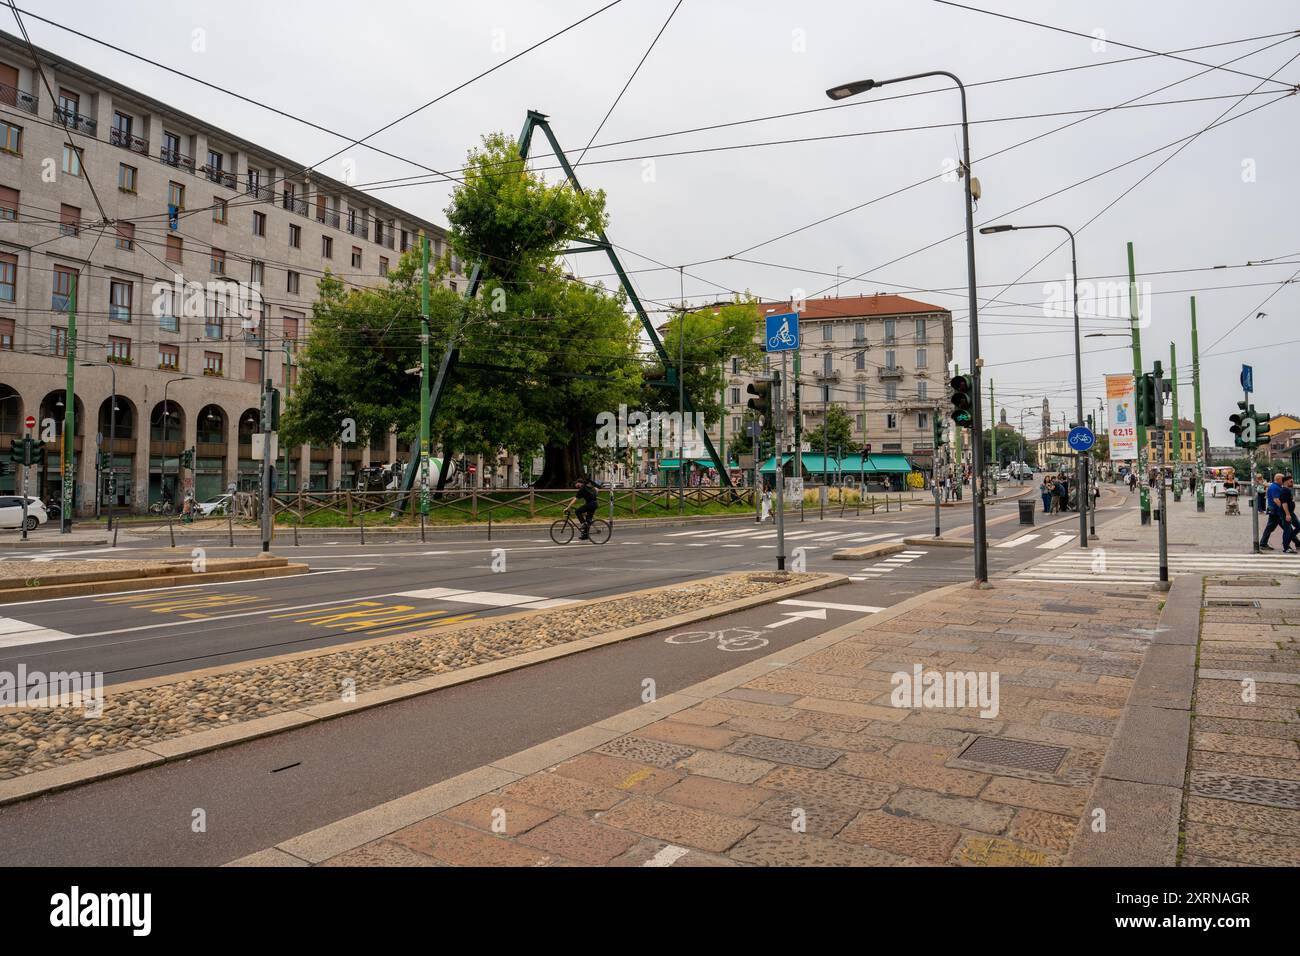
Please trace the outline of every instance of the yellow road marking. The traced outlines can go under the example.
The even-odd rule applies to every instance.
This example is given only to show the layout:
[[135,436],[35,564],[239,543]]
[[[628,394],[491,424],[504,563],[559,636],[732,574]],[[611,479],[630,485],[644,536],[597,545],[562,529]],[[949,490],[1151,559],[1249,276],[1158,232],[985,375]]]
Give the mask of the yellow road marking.
[[467,613],[444,618],[436,621],[425,621],[414,627],[407,624],[401,624],[390,627],[381,628],[368,632],[372,634],[380,634],[385,632],[407,628],[413,631],[428,627],[441,627],[475,618],[476,613]]

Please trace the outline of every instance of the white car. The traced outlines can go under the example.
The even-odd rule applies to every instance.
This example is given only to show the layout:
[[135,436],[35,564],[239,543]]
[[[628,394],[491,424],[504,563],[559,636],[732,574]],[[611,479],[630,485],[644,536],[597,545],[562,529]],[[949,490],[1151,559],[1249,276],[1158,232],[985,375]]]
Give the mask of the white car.
[[[23,517],[22,498],[18,496],[0,496],[0,528],[22,529]],[[44,505],[39,499],[30,497],[27,500],[27,531],[34,531],[39,525],[48,522],[49,517]]]

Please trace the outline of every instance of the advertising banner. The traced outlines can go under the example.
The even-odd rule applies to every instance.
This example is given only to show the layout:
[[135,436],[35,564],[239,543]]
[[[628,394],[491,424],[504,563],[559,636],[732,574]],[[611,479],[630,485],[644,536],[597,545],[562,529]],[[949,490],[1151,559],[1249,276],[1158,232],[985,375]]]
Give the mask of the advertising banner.
[[1109,425],[1109,456],[1111,460],[1137,460],[1138,456],[1135,392],[1135,383],[1132,374],[1117,374],[1105,376]]

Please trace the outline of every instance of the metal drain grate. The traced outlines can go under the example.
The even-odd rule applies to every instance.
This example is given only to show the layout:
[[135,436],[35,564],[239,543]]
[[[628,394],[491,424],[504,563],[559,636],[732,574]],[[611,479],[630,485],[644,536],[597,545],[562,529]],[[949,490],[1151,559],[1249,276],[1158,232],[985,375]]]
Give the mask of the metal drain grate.
[[958,755],[958,759],[997,766],[1055,774],[1068,752],[1067,748],[1053,746],[1007,738],[987,736],[978,736]]
[[1261,603],[1257,600],[1231,599],[1207,599],[1203,605],[1207,608],[1251,608],[1258,609],[1262,607]]

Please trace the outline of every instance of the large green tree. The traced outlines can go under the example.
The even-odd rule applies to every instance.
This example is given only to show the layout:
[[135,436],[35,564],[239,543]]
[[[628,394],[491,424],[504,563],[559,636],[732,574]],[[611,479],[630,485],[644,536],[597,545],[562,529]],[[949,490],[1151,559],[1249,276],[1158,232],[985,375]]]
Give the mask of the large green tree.
[[803,439],[814,453],[819,453],[826,447],[832,456],[836,455],[838,449],[848,452],[854,447],[853,438],[853,424],[847,414],[840,405],[832,404],[827,407],[825,424],[820,424],[803,435]]

